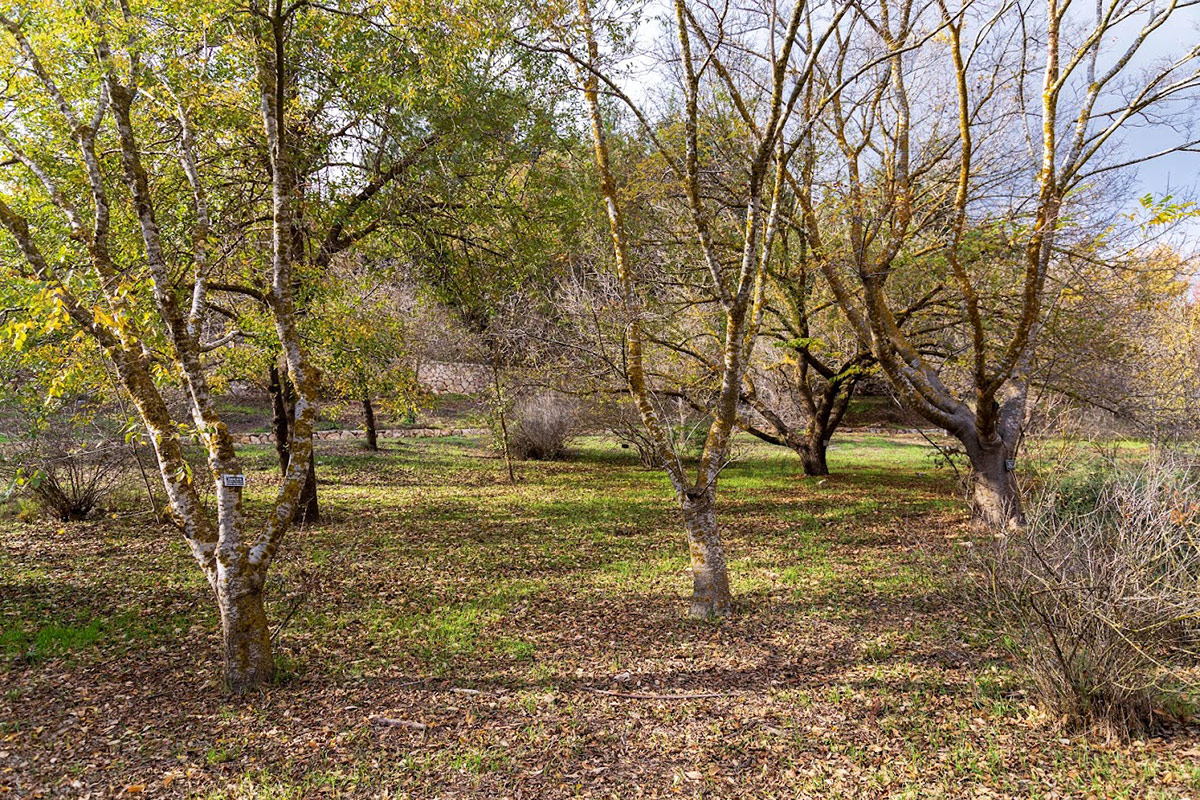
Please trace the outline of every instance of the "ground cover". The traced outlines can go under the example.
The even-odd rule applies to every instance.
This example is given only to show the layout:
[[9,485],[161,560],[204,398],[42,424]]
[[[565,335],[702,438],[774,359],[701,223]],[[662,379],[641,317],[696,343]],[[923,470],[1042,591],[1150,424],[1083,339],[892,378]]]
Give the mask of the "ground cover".
[[[107,517],[68,527],[41,520],[0,520],[0,786],[19,795],[522,797],[728,796],[733,797],[1183,797],[1200,795],[1200,731],[1168,727],[1160,737],[1109,743],[1064,734],[1022,695],[1007,659],[963,604],[958,579],[966,516],[951,472],[937,467],[919,438],[849,434],[830,450],[831,478],[805,479],[791,453],[747,442],[722,480],[720,515],[728,539],[738,614],[718,624],[683,619],[690,583],[685,552],[663,476],[639,469],[631,454],[602,439],[584,439],[566,462],[521,464],[516,486],[479,442],[458,439],[388,442],[378,455],[340,444],[319,450],[324,522],[293,534],[273,572],[269,612],[276,623],[281,680],[262,697],[234,703],[220,693],[217,624],[206,586],[180,541],[138,516]],[[250,503],[266,503],[276,466],[273,448],[247,448]]]

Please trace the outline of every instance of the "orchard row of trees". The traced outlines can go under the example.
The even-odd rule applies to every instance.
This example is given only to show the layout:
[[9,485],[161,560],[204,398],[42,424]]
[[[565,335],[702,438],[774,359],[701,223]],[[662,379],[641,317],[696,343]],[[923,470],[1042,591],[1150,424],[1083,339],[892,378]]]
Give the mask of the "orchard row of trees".
[[[974,516],[989,527],[1022,522],[1014,465],[1038,396],[1048,392],[1182,430],[1196,396],[1195,319],[1186,295],[1191,263],[1155,238],[1192,207],[1149,196],[1132,215],[1125,181],[1139,163],[1196,146],[1189,132],[1200,82],[1200,47],[1164,55],[1170,27],[1193,23],[1189,3],[1113,0],[1085,10],[1063,0],[808,2],[729,5],[677,0],[666,6],[334,1],[97,2],[78,5],[32,0],[3,7],[4,114],[0,122],[0,299],[8,390],[50,405],[91,392],[126,398],[153,448],[172,519],[213,589],[222,621],[228,687],[242,693],[274,674],[263,594],[267,572],[292,523],[316,515],[312,433],[321,401],[407,410],[420,393],[406,357],[413,333],[397,288],[405,284],[451,309],[494,367],[541,369],[570,392],[626,392],[676,496],[692,556],[694,617],[729,614],[732,601],[715,500],[736,429],[796,450],[808,474],[824,474],[826,448],[864,377],[884,378],[904,407],[956,438],[970,461]],[[252,376],[272,389],[282,478],[266,515],[251,520],[234,476],[244,472],[215,396],[230,378]],[[666,404],[683,403],[707,415],[707,432],[699,459],[686,459]],[[1131,132],[1149,122],[1172,138],[1148,149]],[[195,442],[206,452],[207,474],[196,474],[184,454]]]

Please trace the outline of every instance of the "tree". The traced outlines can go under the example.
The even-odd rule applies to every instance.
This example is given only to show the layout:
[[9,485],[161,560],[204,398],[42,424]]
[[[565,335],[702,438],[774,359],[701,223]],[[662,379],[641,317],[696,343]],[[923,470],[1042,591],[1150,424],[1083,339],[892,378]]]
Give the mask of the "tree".
[[[824,37],[813,38],[807,5],[798,2],[787,14],[772,4],[759,17],[750,11],[738,21],[739,35],[726,40],[725,12],[716,11],[702,22],[700,15],[712,11],[675,0],[673,33],[678,47],[679,69],[673,74],[682,108],[678,120],[683,134],[673,142],[660,135],[647,113],[614,79],[615,71],[602,54],[589,2],[581,0],[572,26],[583,38],[576,42],[560,28],[561,53],[576,65],[591,129],[598,176],[610,231],[625,338],[623,377],[672,484],[687,533],[693,577],[691,617],[725,616],[733,610],[725,550],[716,517],[716,488],[719,475],[728,461],[745,372],[762,318],[765,277],[775,253],[784,173],[789,155],[784,146],[784,130],[792,119]],[[623,197],[615,179],[602,94],[617,97],[632,114],[682,190],[694,244],[694,253],[708,276],[722,330],[719,340],[720,377],[704,448],[693,477],[675,450],[647,375],[636,248],[626,224]],[[704,161],[712,151],[700,107],[726,91],[743,111],[752,104],[759,115],[741,129],[736,143],[740,224],[729,225],[709,204]],[[742,53],[760,51],[760,43],[749,43],[756,35],[769,44],[768,55],[750,66],[742,62]],[[726,58],[749,73],[743,84],[725,66]],[[731,258],[722,258],[724,236],[732,236]],[[711,65],[719,76],[709,81]]]
[[1062,257],[1064,269],[1052,276],[1051,297],[1044,332],[1029,374],[1038,394],[1065,400],[1070,416],[1061,422],[1077,430],[1085,409],[1099,410],[1106,420],[1161,441],[1192,434],[1196,425],[1195,402],[1200,385],[1195,308],[1188,291],[1200,264],[1165,243],[1139,244],[1122,252],[1113,245],[1126,239],[1114,230],[1088,247],[1078,244]]
[[[972,466],[972,509],[976,520],[998,528],[1023,519],[1014,468],[1026,415],[1031,363],[1045,327],[1047,280],[1098,198],[1091,189],[1108,174],[1191,143],[1115,161],[1111,155],[1121,133],[1142,114],[1171,114],[1175,100],[1192,95],[1200,82],[1200,47],[1137,75],[1131,65],[1176,15],[1179,6],[1117,0],[1099,4],[1091,21],[1067,14],[1071,4],[1048,0],[1040,11],[1011,3],[937,5],[932,19],[909,0],[880,0],[850,16],[840,36],[860,43],[859,60],[886,53],[885,68],[855,82],[846,79],[855,62],[844,57],[823,66],[823,90],[833,99],[825,128],[837,157],[830,186],[844,213],[822,217],[814,205],[803,208],[803,223],[819,265],[847,317],[907,406],[960,440]],[[897,323],[901,313],[888,289],[895,273],[938,263],[953,292],[953,304],[963,320],[964,384],[957,389],[946,381],[942,362],[927,358]],[[1037,119],[1041,139],[1026,138],[1026,119]],[[946,80],[924,82],[930,74]]]
[[743,423],[747,431],[765,441],[790,448],[800,457],[805,476],[829,475],[826,450],[847,409],[859,381],[873,365],[871,353],[854,337],[847,337],[839,329],[836,308],[817,299],[812,271],[801,264],[792,274],[782,270],[772,281],[774,292],[770,318],[776,322],[764,331],[776,352],[764,354],[760,367],[748,373],[742,399],[751,411]]
[[[481,163],[470,159],[491,140],[506,135],[504,128],[521,110],[505,76],[508,66],[494,52],[487,31],[492,23],[477,16],[487,10],[474,5],[448,9],[433,3],[398,7],[348,0],[314,10],[302,3],[278,10],[281,26],[270,35],[277,40],[285,69],[275,93],[289,112],[283,123],[290,143],[286,182],[295,197],[294,212],[288,215],[287,245],[297,264],[296,306],[301,328],[321,329],[320,304],[328,301],[322,286],[331,271],[353,258],[367,258],[370,263],[389,263],[410,252],[446,219],[456,220],[458,210],[471,205],[462,198],[464,177],[473,175]],[[295,411],[295,380],[285,361],[274,361],[267,368],[281,472],[287,470],[293,456],[288,447]],[[273,185],[275,174],[267,137],[252,133],[229,151],[236,178],[249,188]],[[265,289],[245,273],[219,286],[219,292],[256,301],[231,310],[241,318],[259,313]],[[315,458],[309,450],[308,479],[297,512],[297,522],[314,522],[319,518]],[[465,230],[446,234],[456,240],[468,238]],[[337,390],[342,373],[331,377]]]
[[[298,336],[293,302],[294,260],[285,235],[295,198],[288,184],[289,141],[280,124],[285,111],[276,92],[285,63],[277,39],[284,23],[276,13],[254,7],[254,23],[243,30],[256,62],[243,72],[203,36],[204,14],[184,33],[151,14],[105,4],[85,11],[41,4],[21,17],[2,16],[10,78],[19,88],[0,142],[21,169],[7,178],[19,190],[0,201],[0,220],[19,252],[5,262],[48,301],[30,308],[31,317],[52,326],[67,320],[103,350],[132,398],[154,448],[173,518],[214,591],[222,622],[226,685],[237,694],[252,690],[273,678],[274,664],[263,598],[266,574],[288,528],[303,482],[316,410],[317,375]],[[213,245],[222,231],[210,215],[208,186],[201,171],[205,163],[193,123],[194,86],[239,94],[255,84],[273,165],[273,237],[265,298],[298,392],[296,424],[291,446],[295,459],[259,532],[250,531],[242,501],[242,466],[210,391],[210,366],[204,355],[218,346],[207,300],[214,269]],[[208,475],[216,500],[215,520],[207,514],[183,451],[183,435],[168,406],[164,387],[176,378],[184,391],[193,426],[208,458]],[[189,47],[224,63],[213,69],[202,59],[175,61],[168,56]],[[158,157],[158,138],[166,132],[175,163]]]
[[367,445],[370,450],[378,450],[375,410],[376,401],[382,402],[383,409],[396,416],[414,413],[423,399],[415,369],[406,351],[408,336],[401,309],[391,291],[393,277],[372,266],[357,269],[343,264],[339,269],[327,274],[318,296],[310,298],[309,314],[304,326],[309,341],[313,342],[314,359],[321,369],[327,396],[339,404],[361,404]]

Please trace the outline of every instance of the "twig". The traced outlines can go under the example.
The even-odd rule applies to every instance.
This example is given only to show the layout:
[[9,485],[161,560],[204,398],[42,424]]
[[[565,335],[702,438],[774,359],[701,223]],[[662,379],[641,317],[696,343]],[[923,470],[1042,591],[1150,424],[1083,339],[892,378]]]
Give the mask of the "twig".
[[631,693],[606,690],[593,687],[582,687],[587,691],[597,694],[627,699],[656,700],[687,700],[724,697],[729,695],[722,693],[663,694],[651,693]]
[[293,616],[307,596],[307,590],[296,596],[288,612],[272,634],[271,639],[272,645],[280,633]]
[[938,452],[941,457],[953,470],[957,481],[962,482],[962,476],[958,468],[953,459],[954,454],[951,449],[944,448],[935,441],[921,428],[916,428],[917,432]]
[[393,728],[402,728],[417,731],[426,731],[428,726],[424,723],[389,717],[376,716],[369,719],[372,724]]

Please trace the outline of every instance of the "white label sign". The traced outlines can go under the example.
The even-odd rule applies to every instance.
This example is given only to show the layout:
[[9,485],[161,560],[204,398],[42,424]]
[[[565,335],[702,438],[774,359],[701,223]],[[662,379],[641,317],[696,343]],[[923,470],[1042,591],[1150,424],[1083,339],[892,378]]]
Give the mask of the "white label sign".
[[245,474],[222,474],[222,481],[224,487],[245,487],[246,483]]

